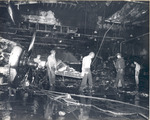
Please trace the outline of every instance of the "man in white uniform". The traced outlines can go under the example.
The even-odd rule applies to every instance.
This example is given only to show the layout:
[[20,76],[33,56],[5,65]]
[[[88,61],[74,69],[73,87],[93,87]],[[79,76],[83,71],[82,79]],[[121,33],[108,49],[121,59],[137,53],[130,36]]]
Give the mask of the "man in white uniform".
[[137,62],[134,61],[135,67],[135,78],[136,86],[138,89],[139,81],[139,75],[141,67],[140,66]]
[[93,86],[92,80],[92,78],[91,69],[90,71],[91,65],[92,59],[93,59],[95,55],[94,52],[90,52],[89,55],[84,57],[82,63],[82,76],[83,76],[80,88],[80,91],[84,91],[82,90],[87,87],[87,81],[89,85],[89,87],[91,90]]
[[49,81],[51,88],[55,83],[55,73],[57,64],[55,56],[56,52],[53,50],[51,50],[51,54],[48,56],[46,66],[47,66],[47,70]]

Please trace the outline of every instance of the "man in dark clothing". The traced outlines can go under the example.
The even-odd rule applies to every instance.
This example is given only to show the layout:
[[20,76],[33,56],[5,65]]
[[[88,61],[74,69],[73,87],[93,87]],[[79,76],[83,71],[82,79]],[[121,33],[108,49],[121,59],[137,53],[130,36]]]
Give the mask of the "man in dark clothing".
[[[123,58],[122,58],[120,53],[117,53],[117,58],[116,63],[114,63],[117,73],[117,75],[115,83],[115,87],[118,88],[116,87],[121,87],[122,86],[124,89],[124,74],[125,62]],[[121,85],[120,84],[121,82]]]

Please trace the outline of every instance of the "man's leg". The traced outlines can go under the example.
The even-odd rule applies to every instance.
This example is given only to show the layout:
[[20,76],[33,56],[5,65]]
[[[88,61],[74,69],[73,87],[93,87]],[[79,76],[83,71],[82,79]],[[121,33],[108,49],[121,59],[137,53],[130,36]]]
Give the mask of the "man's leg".
[[52,80],[50,68],[47,68],[47,72],[48,76],[49,85],[52,86],[52,81],[50,80]]
[[138,87],[139,83],[139,71],[135,71],[135,77],[136,87]]
[[120,76],[121,83],[123,88],[125,87],[124,80],[124,71],[121,71]]
[[80,91],[84,91],[82,90],[87,87],[87,74],[84,74],[84,78],[83,76],[80,88]]
[[89,88],[92,89],[93,85],[92,76],[91,71],[90,71],[87,76],[88,80]]
[[114,87],[117,88],[118,86],[118,84],[120,76],[120,72],[118,70],[117,74]]
[[55,83],[55,70],[53,68],[51,71],[51,84],[54,85]]

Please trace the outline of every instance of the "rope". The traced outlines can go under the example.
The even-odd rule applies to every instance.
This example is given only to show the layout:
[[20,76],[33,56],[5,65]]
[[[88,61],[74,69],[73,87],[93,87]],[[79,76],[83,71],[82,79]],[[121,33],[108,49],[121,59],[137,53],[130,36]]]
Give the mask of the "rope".
[[102,41],[99,48],[93,61],[92,64],[95,62],[96,58],[98,55],[101,49],[103,43],[106,36],[106,35],[113,26],[115,24],[113,23],[110,27],[105,33],[103,37]]
[[[80,95],[74,94],[69,94],[72,96],[86,98],[94,99],[99,100],[108,101],[118,103],[132,106],[140,108],[145,110],[149,110],[149,109],[144,107],[132,104],[120,101],[116,100],[109,99],[107,98],[103,98],[91,96]],[[59,92],[53,91],[43,90],[39,90],[38,92],[41,92],[45,94],[43,95],[48,95],[45,93],[49,93],[48,94],[52,96],[50,97],[52,97],[56,96],[54,97],[58,96],[55,94],[61,95],[65,95],[69,93]],[[34,90],[34,92],[37,92],[37,91],[38,90]]]
[[106,113],[110,113],[116,116],[129,115],[134,115],[138,113],[126,113],[114,112],[109,110],[105,110],[97,107],[94,105],[90,105],[93,107],[101,111]]
[[[118,103],[124,104],[136,107],[141,108],[145,110],[150,110],[144,107],[132,104],[120,101],[116,100],[109,99],[105,98],[96,97],[90,96],[81,95],[73,94],[69,94],[72,96],[79,97],[88,98],[100,100],[113,102]],[[49,92],[59,94],[65,94],[67,93],[53,91],[49,91]],[[47,90],[42,90],[45,91]]]
[[149,120],[149,118],[141,113],[139,113],[139,115],[148,120]]
[[[43,94],[47,96],[51,99],[53,98],[53,100],[54,100],[61,103],[61,104],[65,104],[60,100],[64,100],[64,103],[65,101],[67,105],[70,104],[78,106],[81,106],[92,107],[98,110],[103,112],[112,114],[116,116],[120,116],[131,115],[139,115],[148,120],[148,117],[141,113],[127,113],[115,112],[108,110],[102,109],[94,105],[89,104],[85,104],[79,103],[73,99],[71,98],[66,98],[66,96],[65,95],[69,93],[57,92],[53,91],[41,90],[38,91],[37,89],[36,91],[33,92],[35,93],[42,92]],[[69,94],[69,95],[78,97],[89,98],[100,100],[107,101],[115,102],[128,105],[134,106],[147,110],[149,109],[139,106],[128,103],[123,102],[115,100],[108,99],[104,98],[100,98],[91,96],[79,95],[73,94]],[[60,97],[57,95],[61,95]],[[47,95],[48,94],[50,95]]]

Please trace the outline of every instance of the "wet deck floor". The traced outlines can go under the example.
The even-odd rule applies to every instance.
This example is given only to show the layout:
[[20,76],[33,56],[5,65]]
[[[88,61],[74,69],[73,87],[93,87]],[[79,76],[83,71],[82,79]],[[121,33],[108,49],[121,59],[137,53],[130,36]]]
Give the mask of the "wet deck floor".
[[87,91],[83,93],[78,93],[78,88],[72,87],[64,87],[60,86],[55,88],[56,91],[42,90],[36,87],[30,87],[23,89],[18,89],[15,96],[8,96],[8,90],[2,90],[0,96],[0,118],[3,120],[111,120],[143,120],[148,119],[148,95],[144,93],[138,91],[132,90],[129,91],[127,87],[125,90],[117,90],[113,88],[104,86],[95,87],[95,92],[91,93]]
[[115,89],[113,84],[114,82],[115,76],[106,74],[105,76],[100,75],[98,80],[95,75],[93,81],[94,85],[93,92],[86,90],[82,93],[79,92],[79,88],[81,81],[76,79],[66,78],[57,76],[56,85],[54,89],[48,90],[44,83],[47,82],[42,80],[45,80],[41,78],[44,89],[39,86],[32,84],[28,87],[19,87],[15,95],[10,97],[8,90],[8,86],[6,85],[0,86],[0,120],[144,120],[148,119],[149,107],[149,100],[148,87],[147,89],[148,84],[145,79],[141,79],[141,83],[146,83],[144,84],[140,84],[139,89],[140,90],[136,90],[135,87],[134,78],[130,77],[125,79],[126,87],[123,89]]

